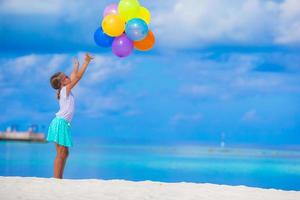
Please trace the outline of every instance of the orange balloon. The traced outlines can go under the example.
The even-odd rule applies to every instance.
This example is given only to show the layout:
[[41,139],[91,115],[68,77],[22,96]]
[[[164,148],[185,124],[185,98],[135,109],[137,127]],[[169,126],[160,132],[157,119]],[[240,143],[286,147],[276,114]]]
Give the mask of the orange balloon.
[[134,47],[137,49],[141,51],[147,51],[151,49],[154,45],[155,42],[155,38],[153,33],[150,29],[148,32],[148,35],[142,40],[138,41],[134,41]]

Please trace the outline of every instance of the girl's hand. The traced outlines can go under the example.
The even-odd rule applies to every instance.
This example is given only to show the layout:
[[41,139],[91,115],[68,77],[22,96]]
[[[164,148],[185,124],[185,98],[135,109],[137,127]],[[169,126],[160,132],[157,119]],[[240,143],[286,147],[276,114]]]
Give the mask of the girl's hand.
[[70,76],[71,80],[75,80],[77,77],[79,65],[79,62],[77,58],[75,56],[73,59],[73,70]]
[[67,95],[69,95],[71,91],[71,90],[78,82],[82,77],[89,64],[89,63],[93,58],[92,56],[87,53],[86,53],[84,58],[85,62],[83,63],[81,68],[78,70],[79,63],[77,59],[73,59],[74,69],[72,73],[71,74],[71,81],[67,86]]
[[94,57],[93,57],[88,53],[86,53],[85,56],[85,60],[86,62],[90,62]]
[[74,68],[73,72],[77,74],[79,66],[79,62],[77,58],[75,56],[73,59],[73,68]]

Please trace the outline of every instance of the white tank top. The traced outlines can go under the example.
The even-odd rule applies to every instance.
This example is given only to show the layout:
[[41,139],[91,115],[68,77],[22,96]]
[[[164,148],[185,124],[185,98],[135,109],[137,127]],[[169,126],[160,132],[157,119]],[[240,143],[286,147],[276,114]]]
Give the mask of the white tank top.
[[56,114],[57,117],[61,117],[65,119],[70,122],[71,122],[73,117],[75,105],[75,100],[73,95],[70,91],[70,93],[67,97],[66,87],[63,87],[60,92],[60,96],[59,103],[60,109]]

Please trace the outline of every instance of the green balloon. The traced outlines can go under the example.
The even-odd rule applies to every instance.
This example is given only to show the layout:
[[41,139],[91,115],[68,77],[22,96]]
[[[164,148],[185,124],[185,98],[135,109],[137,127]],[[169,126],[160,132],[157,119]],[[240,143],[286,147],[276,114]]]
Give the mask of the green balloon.
[[136,17],[139,13],[140,5],[138,0],[121,0],[119,3],[118,7],[118,11],[123,18],[127,21],[131,19]]

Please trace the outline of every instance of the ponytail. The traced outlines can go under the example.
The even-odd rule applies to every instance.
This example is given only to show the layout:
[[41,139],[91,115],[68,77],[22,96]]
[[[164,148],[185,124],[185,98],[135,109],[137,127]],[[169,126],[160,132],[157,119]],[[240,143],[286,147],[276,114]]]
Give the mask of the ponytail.
[[62,84],[61,83],[61,76],[62,72],[59,72],[55,73],[55,74],[51,76],[50,81],[51,86],[55,89],[57,90],[57,94],[56,94],[58,101],[60,98],[60,93]]
[[60,87],[57,91],[56,95],[58,96],[56,96],[59,101],[60,97],[60,93],[61,89]]

